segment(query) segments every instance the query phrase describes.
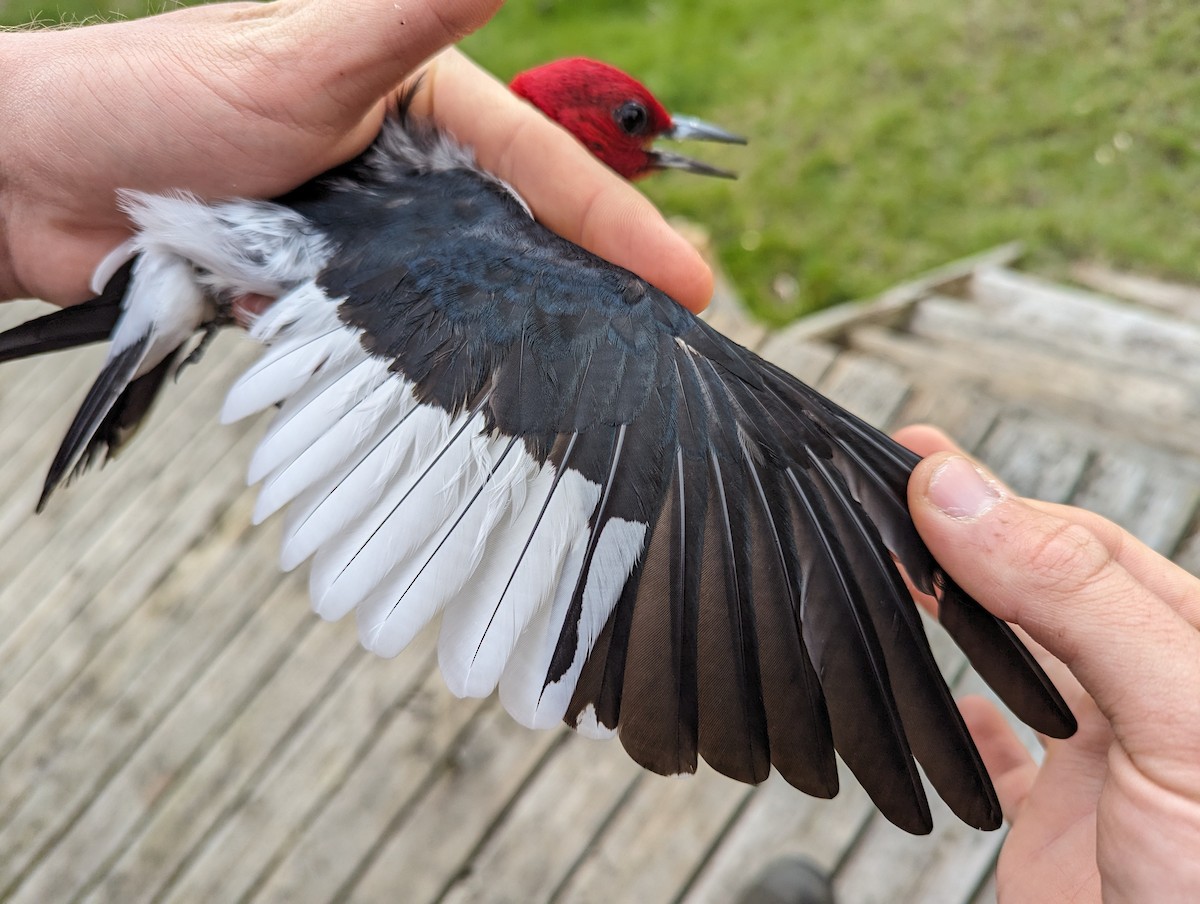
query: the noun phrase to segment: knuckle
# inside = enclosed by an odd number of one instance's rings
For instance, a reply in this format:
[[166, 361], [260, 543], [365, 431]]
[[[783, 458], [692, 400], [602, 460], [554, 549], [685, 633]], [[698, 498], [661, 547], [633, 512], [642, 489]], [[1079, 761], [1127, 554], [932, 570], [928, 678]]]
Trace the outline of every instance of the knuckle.
[[1064, 595], [1074, 595], [1103, 581], [1115, 562], [1113, 554], [1092, 531], [1080, 524], [1068, 521], [1062, 521], [1031, 538], [1026, 559], [1033, 576], [1044, 591]]

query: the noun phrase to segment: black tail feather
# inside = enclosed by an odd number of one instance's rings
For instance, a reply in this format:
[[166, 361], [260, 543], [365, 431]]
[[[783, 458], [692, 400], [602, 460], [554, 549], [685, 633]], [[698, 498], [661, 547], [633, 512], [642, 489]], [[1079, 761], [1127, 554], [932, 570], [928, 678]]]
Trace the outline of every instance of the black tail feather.
[[183, 348], [170, 355], [149, 371], [133, 380], [116, 401], [96, 430], [72, 471], [71, 478], [76, 477], [89, 467], [99, 456], [101, 465], [109, 458], [113, 458], [136, 433], [156, 400], [168, 376], [177, 370], [177, 364]]
[[[120, 401], [132, 389], [131, 384], [148, 348], [150, 337], [149, 332], [109, 360], [86, 396], [52, 462], [36, 510], [41, 513], [53, 490], [78, 466], [83, 468], [96, 454], [103, 443], [101, 432], [107, 422], [112, 430], [117, 424], [109, 419], [115, 410], [121, 411]], [[151, 397], [163, 381], [160, 376]], [[143, 415], [148, 405], [148, 401], [140, 407]], [[145, 389], [139, 389], [136, 394], [141, 397]], [[118, 412], [117, 421], [122, 419]]]
[[132, 263], [126, 263], [110, 280], [103, 293], [81, 304], [61, 309], [19, 325], [0, 334], [0, 363], [107, 340], [121, 314], [121, 303], [129, 283]]

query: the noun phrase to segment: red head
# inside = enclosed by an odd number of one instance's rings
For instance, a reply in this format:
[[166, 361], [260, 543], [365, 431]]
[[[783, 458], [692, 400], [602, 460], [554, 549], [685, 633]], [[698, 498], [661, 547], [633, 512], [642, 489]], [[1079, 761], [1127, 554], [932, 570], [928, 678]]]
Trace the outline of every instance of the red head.
[[662, 168], [679, 168], [710, 175], [731, 176], [725, 172], [674, 154], [655, 150], [649, 145], [658, 138], [695, 138], [744, 144], [744, 139], [689, 117], [673, 117], [643, 85], [625, 73], [607, 64], [584, 58], [570, 58], [543, 65], [518, 74], [509, 85], [512, 91], [530, 102], [569, 131], [599, 159], [625, 178], [636, 179]]

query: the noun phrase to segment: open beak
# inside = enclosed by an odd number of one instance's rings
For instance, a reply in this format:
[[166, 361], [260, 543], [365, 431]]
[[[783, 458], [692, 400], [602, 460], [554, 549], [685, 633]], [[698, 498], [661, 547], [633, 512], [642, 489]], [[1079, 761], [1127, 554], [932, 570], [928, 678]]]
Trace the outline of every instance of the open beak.
[[[672, 140], [699, 140], [730, 144], [747, 144], [747, 139], [699, 119], [682, 115], [672, 115], [672, 129], [664, 133], [663, 137]], [[737, 174], [669, 151], [654, 149], [649, 152], [655, 166], [661, 168], [677, 169], [702, 175], [733, 179]]]

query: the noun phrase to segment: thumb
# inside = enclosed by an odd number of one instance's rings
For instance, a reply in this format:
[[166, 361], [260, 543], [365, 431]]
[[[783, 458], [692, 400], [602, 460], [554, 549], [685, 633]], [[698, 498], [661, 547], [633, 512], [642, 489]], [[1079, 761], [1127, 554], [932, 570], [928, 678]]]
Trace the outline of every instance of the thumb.
[[485, 24], [503, 4], [503, 0], [278, 0], [283, 14], [278, 21], [294, 34], [302, 35], [305, 54], [320, 61], [330, 75], [341, 85], [370, 101], [376, 100], [396, 87], [401, 80], [434, 54]]
[[[1152, 744], [1162, 742], [1162, 713], [1169, 712], [1180, 718], [1177, 724], [1200, 725], [1200, 704], [1194, 689], [1200, 685], [1200, 635], [1175, 610], [1131, 574], [1122, 561], [1137, 544], [1121, 530], [1093, 531], [1085, 514], [1064, 507], [1048, 512], [1014, 495], [988, 473], [961, 454], [939, 453], [924, 460], [915, 470], [909, 486], [910, 507], [917, 528], [935, 556], [961, 586], [998, 617], [1018, 625], [1067, 666], [1093, 698], [1132, 753], [1144, 739], [1143, 753], [1153, 756]], [[1139, 555], [1156, 555], [1145, 548]]]

